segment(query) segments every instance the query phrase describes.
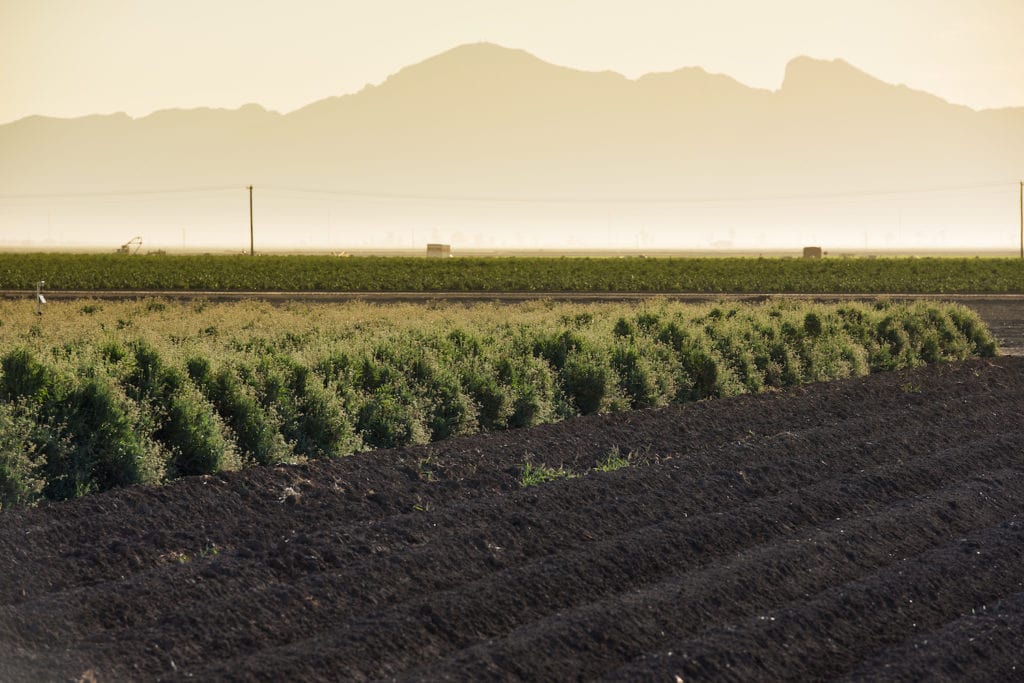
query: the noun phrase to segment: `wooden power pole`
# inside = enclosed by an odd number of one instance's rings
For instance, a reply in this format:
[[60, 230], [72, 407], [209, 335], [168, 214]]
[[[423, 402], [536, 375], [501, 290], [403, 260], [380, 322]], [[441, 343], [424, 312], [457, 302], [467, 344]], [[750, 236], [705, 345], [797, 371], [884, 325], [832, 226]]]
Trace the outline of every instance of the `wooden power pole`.
[[1024, 258], [1024, 179], [1019, 184], [1019, 194], [1020, 216], [1020, 240], [1021, 238], [1020, 255], [1023, 260]]
[[[253, 222], [253, 185], [248, 185], [249, 197], [250, 230], [250, 256], [254, 256], [254, 245]], [[1022, 257], [1024, 257], [1024, 251], [1022, 251]]]

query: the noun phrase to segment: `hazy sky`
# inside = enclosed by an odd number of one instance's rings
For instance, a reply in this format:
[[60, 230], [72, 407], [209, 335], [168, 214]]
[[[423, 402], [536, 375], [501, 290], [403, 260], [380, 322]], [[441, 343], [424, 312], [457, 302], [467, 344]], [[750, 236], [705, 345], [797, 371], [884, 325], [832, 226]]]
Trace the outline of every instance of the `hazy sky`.
[[35, 114], [64, 117], [124, 111], [136, 117], [163, 108], [205, 106], [233, 108], [252, 101], [284, 113], [323, 97], [355, 91], [404, 67], [464, 42], [488, 41], [523, 49], [556, 64], [591, 70], [611, 69], [630, 76], [694, 65], [731, 75], [746, 84], [773, 89], [780, 85], [786, 61], [800, 53], [821, 58], [840, 57], [889, 82], [903, 83], [976, 108], [1024, 105], [1024, 0], [569, 0], [31, 0], [0, 0], [0, 123]]

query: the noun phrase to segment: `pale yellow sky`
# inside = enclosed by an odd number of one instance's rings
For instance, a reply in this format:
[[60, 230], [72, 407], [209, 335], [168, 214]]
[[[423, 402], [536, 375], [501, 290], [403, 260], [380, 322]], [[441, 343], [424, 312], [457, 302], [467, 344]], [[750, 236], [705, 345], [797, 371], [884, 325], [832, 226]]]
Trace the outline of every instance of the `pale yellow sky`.
[[975, 108], [1024, 105], [1024, 0], [587, 0], [376, 0], [364, 2], [309, 0], [0, 0], [0, 124], [33, 114], [65, 117], [124, 111], [136, 117], [162, 108], [208, 106], [233, 108], [252, 101], [284, 113], [324, 97], [357, 91], [366, 83], [378, 83], [396, 70], [462, 43], [488, 41], [526, 50], [552, 63], [590, 70], [610, 69], [631, 76], [695, 65], [732, 76], [749, 85], [773, 89], [779, 87], [787, 60], [802, 53], [821, 58], [841, 58], [886, 81], [905, 84]]

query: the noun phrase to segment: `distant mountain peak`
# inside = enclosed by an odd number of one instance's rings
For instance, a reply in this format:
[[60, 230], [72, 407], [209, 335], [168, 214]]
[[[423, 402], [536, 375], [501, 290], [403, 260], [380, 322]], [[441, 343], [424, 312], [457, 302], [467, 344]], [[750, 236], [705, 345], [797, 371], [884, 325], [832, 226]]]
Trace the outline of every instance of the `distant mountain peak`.
[[612, 83], [627, 83], [625, 76], [610, 71], [598, 72], [584, 71], [550, 63], [524, 50], [509, 48], [492, 43], [482, 42], [461, 45], [405, 68], [390, 76], [376, 88], [380, 97], [414, 97], [424, 101], [431, 99], [461, 99], [465, 101], [494, 102], [510, 97], [525, 103], [535, 97], [540, 106], [544, 98], [580, 88], [599, 87]]
[[488, 69], [496, 73], [509, 70], [528, 69], [553, 66], [524, 50], [510, 48], [487, 42], [480, 42], [460, 45], [404, 68], [386, 80], [390, 81], [411, 76], [420, 77], [435, 71], [450, 73], [461, 71]]
[[537, 57], [523, 49], [509, 47], [486, 41], [460, 44], [425, 60], [426, 61], [443, 58], [493, 58], [498, 57], [524, 59], [535, 61], [541, 61]]
[[822, 88], [840, 88], [844, 90], [862, 90], [866, 88], [887, 87], [894, 87], [872, 76], [841, 59], [825, 60], [799, 55], [787, 64], [781, 91], [788, 92], [816, 91]]
[[747, 86], [728, 75], [710, 72], [700, 66], [689, 66], [667, 72], [653, 72], [642, 75], [636, 79], [637, 84], [658, 86], [668, 84], [685, 88], [715, 88], [721, 90], [743, 91], [753, 93], [768, 92]]
[[802, 100], [817, 100], [823, 105], [842, 103], [864, 107], [871, 101], [887, 101], [892, 114], [896, 105], [905, 106], [908, 102], [918, 107], [932, 107], [936, 106], [951, 107], [950, 111], [973, 111], [969, 107], [953, 104], [933, 94], [911, 88], [903, 84], [894, 84], [879, 79], [861, 70], [842, 59], [824, 60], [799, 55], [787, 64], [783, 83], [778, 93], [784, 97]]

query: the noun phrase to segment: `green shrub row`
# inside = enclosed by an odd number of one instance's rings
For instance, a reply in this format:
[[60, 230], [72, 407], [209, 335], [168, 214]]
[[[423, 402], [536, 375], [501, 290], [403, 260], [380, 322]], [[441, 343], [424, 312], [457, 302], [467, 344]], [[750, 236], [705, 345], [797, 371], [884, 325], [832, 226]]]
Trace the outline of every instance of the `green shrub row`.
[[68, 498], [134, 483], [149, 483], [251, 465], [271, 465], [340, 456], [360, 450], [401, 446], [490, 430], [523, 427], [593, 412], [629, 410], [769, 389], [996, 352], [994, 341], [974, 313], [959, 305], [822, 305], [794, 304], [690, 306], [660, 302], [640, 305], [544, 305], [498, 308], [401, 309], [397, 315], [365, 306], [334, 321], [338, 309], [309, 307], [285, 310], [223, 305], [205, 310], [157, 302], [99, 310], [91, 304], [54, 310], [68, 317], [62, 322], [50, 317], [10, 320], [0, 331], [0, 508]]
[[405, 257], [376, 257], [197, 255], [0, 254], [0, 289], [30, 289], [42, 278], [50, 288], [69, 290], [326, 291], [390, 291], [655, 292], [742, 293], [747, 292], [792, 293], [973, 293], [1024, 292], [1024, 267], [1019, 259], [977, 258], [792, 259], [764, 258], [485, 258], [430, 259]]

